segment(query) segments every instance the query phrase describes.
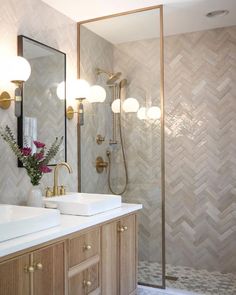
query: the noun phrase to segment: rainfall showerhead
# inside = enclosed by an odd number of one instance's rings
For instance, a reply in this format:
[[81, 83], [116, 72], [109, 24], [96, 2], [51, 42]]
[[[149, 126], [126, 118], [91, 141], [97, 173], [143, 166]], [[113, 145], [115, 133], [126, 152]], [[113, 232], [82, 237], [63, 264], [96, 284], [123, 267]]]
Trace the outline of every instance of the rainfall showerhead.
[[119, 79], [122, 74], [121, 72], [114, 73], [108, 72], [102, 69], [98, 68], [96, 68], [96, 71], [97, 75], [104, 74], [106, 74], [108, 77], [108, 79], [106, 83], [109, 85], [113, 84], [113, 83]]

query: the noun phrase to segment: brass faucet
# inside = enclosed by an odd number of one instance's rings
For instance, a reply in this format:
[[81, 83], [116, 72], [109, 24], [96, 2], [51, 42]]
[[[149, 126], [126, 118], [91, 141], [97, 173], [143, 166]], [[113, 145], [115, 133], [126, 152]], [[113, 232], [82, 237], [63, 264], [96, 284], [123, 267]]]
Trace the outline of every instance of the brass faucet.
[[57, 164], [54, 170], [54, 179], [53, 192], [53, 196], [59, 195], [58, 177], [59, 172], [59, 168], [63, 166], [65, 166], [68, 170], [70, 174], [72, 173], [72, 169], [70, 165], [69, 164], [65, 162], [60, 162], [62, 163]]

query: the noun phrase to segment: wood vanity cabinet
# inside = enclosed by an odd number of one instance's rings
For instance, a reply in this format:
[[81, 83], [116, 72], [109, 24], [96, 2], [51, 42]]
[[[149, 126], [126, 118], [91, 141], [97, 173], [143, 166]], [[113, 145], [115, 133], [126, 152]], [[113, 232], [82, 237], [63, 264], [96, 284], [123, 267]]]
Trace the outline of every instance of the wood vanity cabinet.
[[0, 264], [0, 295], [30, 295], [32, 294], [37, 295], [65, 295], [65, 283], [64, 260], [64, 243], [61, 242], [18, 257]]
[[0, 263], [0, 295], [134, 295], [136, 291], [137, 279], [136, 281], [137, 253], [137, 218], [136, 214], [131, 214], [118, 219], [70, 235], [66, 238], [62, 238], [53, 243], [35, 247], [30, 252], [26, 250], [22, 255], [7, 260]]

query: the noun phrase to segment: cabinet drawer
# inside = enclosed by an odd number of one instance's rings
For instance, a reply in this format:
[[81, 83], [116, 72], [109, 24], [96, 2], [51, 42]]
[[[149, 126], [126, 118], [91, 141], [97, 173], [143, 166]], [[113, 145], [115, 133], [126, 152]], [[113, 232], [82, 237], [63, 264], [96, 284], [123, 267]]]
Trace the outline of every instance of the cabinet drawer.
[[77, 274], [70, 278], [69, 283], [69, 295], [75, 295], [100, 294], [99, 273], [99, 263], [98, 263], [94, 265], [93, 265], [87, 269]]
[[69, 242], [69, 267], [72, 267], [79, 264], [89, 258], [100, 253], [100, 230], [96, 229], [72, 239]]

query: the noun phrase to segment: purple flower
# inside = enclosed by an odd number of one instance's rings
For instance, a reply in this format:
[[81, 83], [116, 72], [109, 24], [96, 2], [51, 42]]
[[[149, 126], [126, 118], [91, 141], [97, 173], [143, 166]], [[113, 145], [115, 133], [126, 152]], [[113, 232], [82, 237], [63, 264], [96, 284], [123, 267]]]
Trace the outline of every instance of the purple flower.
[[39, 152], [41, 153], [35, 153], [35, 157], [38, 161], [42, 160], [44, 156], [43, 152]]
[[33, 141], [33, 142], [37, 148], [44, 148], [45, 146], [45, 144], [41, 142], [37, 141]]
[[23, 155], [23, 156], [27, 156], [31, 155], [32, 150], [30, 149], [32, 148], [26, 147], [25, 147], [21, 149], [21, 151]]
[[40, 172], [43, 173], [49, 173], [53, 170], [51, 169], [47, 166], [45, 165], [43, 165], [39, 167]]

